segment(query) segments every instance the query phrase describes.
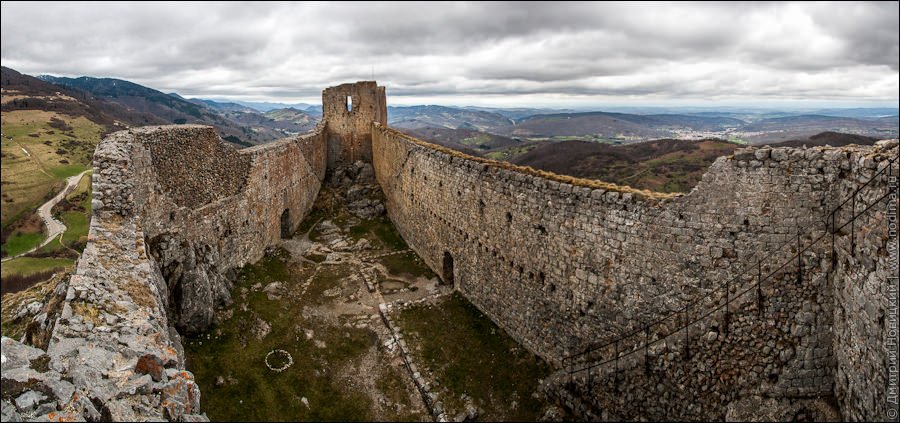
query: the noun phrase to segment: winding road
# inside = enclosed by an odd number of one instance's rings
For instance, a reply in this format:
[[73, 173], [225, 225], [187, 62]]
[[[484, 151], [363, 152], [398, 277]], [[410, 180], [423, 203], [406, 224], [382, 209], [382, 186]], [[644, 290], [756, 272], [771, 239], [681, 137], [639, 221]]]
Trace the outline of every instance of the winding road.
[[66, 185], [58, 194], [38, 208], [38, 213], [40, 217], [44, 222], [47, 229], [47, 237], [37, 246], [27, 251], [14, 256], [3, 258], [2, 262], [23, 256], [39, 249], [58, 237], [66, 231], [67, 227], [61, 222], [55, 219], [52, 214], [52, 208], [57, 204], [77, 186], [83, 175], [91, 171], [87, 170], [66, 179]]

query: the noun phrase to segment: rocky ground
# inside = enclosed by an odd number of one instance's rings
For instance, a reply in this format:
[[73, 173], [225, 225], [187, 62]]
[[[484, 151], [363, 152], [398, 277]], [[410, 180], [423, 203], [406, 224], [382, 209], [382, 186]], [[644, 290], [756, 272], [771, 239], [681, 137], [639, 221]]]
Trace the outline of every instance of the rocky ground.
[[215, 420], [430, 420], [430, 416], [396, 351], [388, 347], [392, 338], [379, 313], [379, 304], [401, 298], [414, 299], [444, 292], [438, 280], [395, 234], [384, 216], [364, 221], [348, 211], [343, 200], [332, 191], [323, 190], [316, 207], [293, 237], [268, 253], [264, 259], [242, 270], [233, 292], [234, 304], [218, 313], [219, 325], [207, 335], [184, 340], [190, 367], [197, 375], [204, 397], [202, 408]]
[[[389, 221], [376, 191], [357, 182], [348, 188], [323, 188], [313, 210], [290, 239], [285, 239], [259, 262], [242, 270], [233, 290], [234, 303], [218, 312], [219, 325], [204, 336], [184, 339], [189, 369], [194, 372], [203, 393], [202, 408], [212, 420], [356, 420], [395, 421], [539, 419], [548, 408], [541, 398], [532, 398], [541, 377], [549, 372], [545, 364], [516, 345], [507, 335], [460, 296], [455, 296], [405, 243]], [[473, 357], [487, 358], [474, 365], [450, 349], [440, 358], [453, 369], [449, 374], [421, 354], [440, 343], [456, 343]], [[466, 383], [439, 388], [442, 377], [459, 378], [459, 372], [470, 372]], [[349, 170], [341, 176], [351, 181], [366, 178], [366, 168]], [[409, 323], [418, 315], [424, 324], [439, 324], [429, 329]], [[441, 319], [457, 320], [456, 329], [447, 331]], [[446, 311], [440, 317], [421, 312], [417, 309]], [[521, 376], [509, 386], [509, 371]]]
[[523, 348], [459, 293], [428, 297], [416, 301], [387, 304], [382, 307], [405, 355], [411, 363], [413, 377], [439, 421], [557, 421], [570, 418], [563, 410], [548, 402], [540, 389], [541, 382], [550, 374], [550, 367], [541, 359]]

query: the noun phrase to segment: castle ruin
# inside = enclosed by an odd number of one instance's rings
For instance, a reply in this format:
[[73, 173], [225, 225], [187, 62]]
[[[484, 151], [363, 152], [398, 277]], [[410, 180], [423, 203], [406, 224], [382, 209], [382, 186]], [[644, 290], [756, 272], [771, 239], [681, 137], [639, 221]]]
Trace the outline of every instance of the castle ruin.
[[43, 315], [43, 350], [3, 338], [3, 414], [8, 399], [34, 391], [56, 399], [55, 417], [124, 420], [200, 420], [200, 392], [185, 364], [179, 333], [200, 333], [214, 323], [214, 308], [230, 302], [230, 280], [238, 268], [259, 259], [286, 234], [290, 234], [309, 211], [328, 175], [359, 160], [373, 164], [391, 222], [427, 265], [525, 347], [559, 369], [545, 385], [546, 394], [585, 419], [720, 419], [744, 409], [757, 410], [768, 400], [836, 397], [844, 420], [886, 420], [888, 367], [885, 299], [891, 274], [888, 202], [896, 208], [897, 141], [884, 141], [871, 147], [747, 148], [716, 161], [689, 195], [667, 195], [546, 173], [462, 154], [405, 135], [388, 127], [385, 90], [372, 80], [323, 90], [323, 122], [311, 133], [241, 150], [226, 145], [210, 127], [179, 125], [130, 129], [106, 136], [94, 154], [93, 209], [89, 241], [73, 275], [59, 293], [58, 312]]

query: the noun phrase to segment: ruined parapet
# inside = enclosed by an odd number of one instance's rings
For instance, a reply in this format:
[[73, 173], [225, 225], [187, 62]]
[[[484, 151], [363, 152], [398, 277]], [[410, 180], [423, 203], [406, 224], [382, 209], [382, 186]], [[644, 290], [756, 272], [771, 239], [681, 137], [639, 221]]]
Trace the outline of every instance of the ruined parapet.
[[[133, 177], [116, 185], [131, 184], [127, 194], [132, 201], [120, 212], [135, 214], [141, 227], [149, 255], [153, 258], [167, 284], [167, 304], [170, 318], [179, 330], [194, 334], [204, 330], [213, 322], [215, 305], [230, 302], [228, 275], [232, 270], [261, 258], [266, 247], [276, 244], [284, 235], [292, 233], [312, 205], [324, 177], [325, 163], [324, 141], [321, 129], [308, 135], [298, 136], [243, 150], [236, 150], [222, 142], [212, 128], [197, 126], [146, 127], [108, 137], [109, 142], [130, 146]], [[101, 190], [95, 200], [106, 203], [110, 197]]]
[[[149, 127], [119, 132], [104, 139], [95, 154], [93, 215], [88, 244], [70, 281], [46, 352], [3, 338], [3, 416], [6, 421], [12, 396], [36, 417], [97, 420], [199, 419], [199, 390], [184, 370], [178, 329], [199, 332], [212, 324], [215, 304], [229, 301], [229, 271], [260, 258], [264, 250], [297, 226], [312, 205], [327, 171], [352, 168], [351, 185], [370, 178], [371, 162], [390, 217], [405, 240], [431, 268], [527, 348], [553, 363], [602, 339], [611, 339], [678, 309], [711, 307], [723, 299], [722, 285], [783, 245], [827, 223], [829, 211], [852, 192], [863, 205], [875, 200], [892, 181], [880, 176], [867, 190], [855, 191], [898, 153], [896, 139], [868, 147], [816, 148], [748, 148], [717, 160], [691, 194], [663, 195], [600, 182], [560, 176], [466, 155], [432, 145], [386, 127], [384, 89], [369, 81], [329, 88], [322, 93], [325, 121], [311, 134], [238, 151], [226, 147], [211, 128], [196, 126]], [[765, 288], [761, 316], [751, 300], [734, 303], [732, 333], [726, 337], [718, 314], [691, 326], [684, 337], [665, 341], [668, 347], [647, 353], [653, 360], [620, 363], [631, 381], [621, 386], [606, 366], [591, 378], [575, 379], [575, 389], [587, 390], [589, 402], [620, 417], [674, 416], [705, 419], [722, 418], [729, 401], [737, 412], [758, 403], [754, 395], [789, 398], [835, 394], [847, 420], [885, 419], [887, 364], [882, 353], [888, 338], [883, 299], [891, 272], [887, 247], [890, 216], [880, 208], [858, 219], [857, 232], [837, 231], [832, 252], [817, 245], [802, 256], [803, 275], [777, 274], [784, 287]], [[678, 332], [681, 315], [647, 337]], [[682, 361], [680, 340], [704, 351]], [[348, 189], [348, 200], [365, 201], [365, 191]], [[663, 377], [644, 378], [646, 362]], [[742, 288], [757, 276], [738, 278]], [[363, 211], [378, 208], [363, 201]]]
[[[643, 334], [640, 326], [690, 305], [693, 310], [707, 310], [725, 300], [725, 282], [740, 277], [730, 288], [737, 293], [757, 278], [757, 259], [773, 271], [795, 253], [798, 232], [806, 243], [824, 233], [829, 211], [898, 154], [896, 140], [869, 147], [753, 148], [717, 159], [691, 194], [666, 197], [619, 186], [557, 176], [466, 155], [435, 146], [377, 124], [373, 130], [373, 162], [378, 180], [385, 194], [388, 214], [402, 236], [428, 265], [527, 348], [553, 363], [594, 344], [632, 332]], [[657, 410], [627, 408], [644, 402], [599, 405], [622, 418], [723, 418], [726, 404], [754, 393], [783, 399], [834, 394], [854, 419], [883, 419], [886, 370], [882, 354], [886, 339], [878, 293], [886, 290], [888, 262], [885, 247], [887, 226], [884, 212], [874, 212], [864, 226], [868, 246], [845, 248], [851, 236], [837, 234], [838, 270], [831, 272], [828, 246], [820, 241], [803, 259], [802, 281], [789, 288], [765, 290], [768, 310], [763, 326], [746, 320], [739, 338], [728, 338], [714, 369], [700, 360], [682, 365], [695, 367], [680, 386], [710, 397], [702, 407], [688, 408], [693, 400], [678, 393], [682, 388], [636, 377], [631, 385], [645, 390], [625, 392], [623, 399], [653, 394]], [[856, 199], [873, 201], [888, 189], [886, 173]], [[723, 341], [707, 332], [722, 332], [721, 322], [694, 329], [692, 336], [707, 336], [713, 348]], [[676, 330], [686, 316], [677, 315], [657, 331], [664, 334]], [[671, 360], [663, 362], [672, 370], [683, 366]]]
[[370, 164], [372, 160], [371, 132], [372, 122], [387, 124], [387, 114], [385, 88], [377, 86], [376, 81], [361, 81], [354, 83], [349, 83], [325, 89], [322, 94], [323, 116], [326, 126], [328, 151], [327, 166], [329, 170], [349, 166], [360, 160]]
[[238, 151], [225, 144], [210, 127], [184, 125], [138, 128], [111, 134], [99, 144], [94, 156], [92, 216], [88, 242], [69, 284], [46, 352], [3, 338], [4, 420], [15, 417], [5, 400], [15, 396], [17, 409], [49, 419], [136, 421], [152, 420], [189, 421], [205, 420], [199, 410], [200, 392], [190, 372], [184, 371], [184, 358], [178, 330], [198, 333], [213, 323], [215, 305], [229, 301], [229, 272], [262, 256], [267, 247], [276, 244], [285, 233], [291, 234], [311, 207], [324, 178], [326, 152], [322, 125], [313, 133]]

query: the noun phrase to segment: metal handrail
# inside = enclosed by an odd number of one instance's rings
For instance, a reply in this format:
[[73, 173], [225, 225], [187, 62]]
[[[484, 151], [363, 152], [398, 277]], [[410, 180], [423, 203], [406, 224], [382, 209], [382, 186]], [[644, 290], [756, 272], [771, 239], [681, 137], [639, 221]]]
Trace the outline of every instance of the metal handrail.
[[[665, 339], [679, 332], [678, 330], [636, 347], [624, 355], [618, 355], [619, 343], [642, 333], [647, 337], [651, 328], [679, 314], [683, 315], [696, 303], [692, 302], [668, 314], [615, 339], [595, 346], [591, 346], [582, 351], [563, 358], [562, 362], [565, 367], [568, 362], [570, 376], [576, 372], [587, 370], [619, 359], [635, 352], [650, 345]], [[831, 231], [836, 232], [851, 224], [861, 215], [880, 202], [897, 188], [891, 188], [881, 197], [869, 205], [860, 213], [856, 213], [855, 197], [865, 188], [870, 185], [886, 171], [892, 172], [892, 166], [897, 162], [898, 156], [887, 161], [887, 165], [883, 167], [878, 171], [866, 182], [855, 189], [851, 196], [847, 197], [826, 215], [831, 217]], [[704, 319], [724, 307], [728, 307], [732, 301], [744, 295], [752, 289], [756, 288], [758, 292], [763, 281], [767, 280], [796, 259], [800, 260], [800, 256], [828, 234], [828, 224], [826, 220], [825, 225], [825, 232], [804, 248], [800, 248], [800, 232], [797, 233], [798, 251], [774, 271], [770, 272], [766, 277], [762, 278], [761, 266], [764, 260], [768, 261], [774, 254], [780, 251], [787, 245], [792, 243], [793, 239], [782, 243], [763, 259], [757, 260], [759, 276], [756, 284], [749, 287], [740, 292], [735, 298], [726, 298], [725, 304], [719, 304], [711, 311], [682, 325], [684, 329]], [[602, 349], [607, 348], [616, 344], [616, 357], [578, 370], [574, 369], [574, 360]], [[841, 210], [851, 200], [855, 203], [851, 218], [837, 229], [834, 222], [836, 213]], [[749, 274], [746, 262], [744, 268], [734, 277], [727, 280], [724, 288], [730, 292], [730, 285], [732, 281], [738, 281]], [[721, 286], [705, 294], [707, 298], [712, 294], [723, 291]], [[757, 249], [750, 257], [755, 256], [761, 249]]]

